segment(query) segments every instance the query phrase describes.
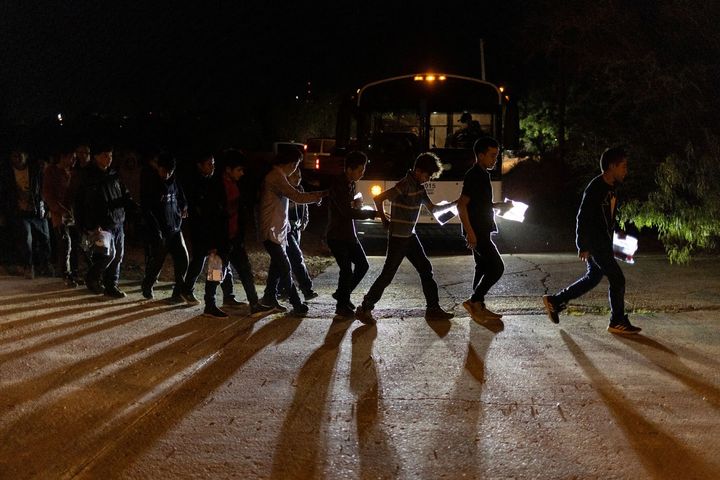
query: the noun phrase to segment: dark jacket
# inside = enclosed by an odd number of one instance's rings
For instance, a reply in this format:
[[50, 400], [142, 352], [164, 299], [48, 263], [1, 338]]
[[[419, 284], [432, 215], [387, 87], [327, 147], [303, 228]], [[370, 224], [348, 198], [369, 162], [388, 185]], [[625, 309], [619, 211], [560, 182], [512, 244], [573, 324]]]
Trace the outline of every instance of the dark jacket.
[[[227, 206], [227, 199], [222, 174], [217, 172], [210, 178], [196, 174], [189, 179], [184, 189], [187, 198], [188, 210], [188, 220], [192, 242], [197, 245], [203, 245], [203, 249], [216, 249], [222, 253], [229, 252], [230, 244], [228, 225], [229, 217]], [[244, 238], [245, 225], [247, 218], [246, 202], [241, 181], [241, 200], [238, 218], [238, 235], [240, 239]]]
[[38, 163], [31, 161], [27, 161], [27, 168], [29, 173], [28, 210], [20, 210], [18, 203], [19, 193], [15, 181], [14, 169], [11, 165], [7, 164], [3, 166], [1, 174], [0, 199], [2, 203], [2, 208], [9, 217], [22, 218], [45, 218], [47, 211], [47, 206], [42, 197], [43, 172], [41, 167]]
[[[576, 244], [579, 252], [587, 251], [592, 253], [601, 251], [607, 252], [612, 250], [612, 240], [616, 222], [615, 218], [619, 205], [614, 187], [605, 182], [601, 174], [590, 181], [584, 192], [577, 216], [576, 239]], [[612, 210], [613, 200], [616, 204]]]
[[327, 235], [327, 240], [353, 241], [357, 241], [357, 236], [354, 223], [355, 219], [373, 219], [377, 214], [376, 210], [365, 210], [353, 208], [353, 202], [356, 187], [355, 182], [348, 181], [347, 176], [343, 173], [333, 178], [330, 188], [328, 197], [329, 213]]
[[182, 189], [178, 184], [174, 175], [166, 181], [162, 179], [152, 167], [148, 167], [141, 173], [140, 192], [141, 207], [145, 226], [145, 232], [149, 239], [161, 239], [169, 237], [180, 231], [182, 226], [182, 213], [187, 205], [186, 199]]
[[126, 187], [115, 170], [111, 168], [105, 171], [100, 170], [94, 163], [78, 171], [71, 179], [67, 202], [72, 203], [76, 223], [82, 230], [93, 230], [98, 227], [108, 230], [121, 226], [125, 222], [126, 209], [132, 211], [136, 210], [137, 206]]

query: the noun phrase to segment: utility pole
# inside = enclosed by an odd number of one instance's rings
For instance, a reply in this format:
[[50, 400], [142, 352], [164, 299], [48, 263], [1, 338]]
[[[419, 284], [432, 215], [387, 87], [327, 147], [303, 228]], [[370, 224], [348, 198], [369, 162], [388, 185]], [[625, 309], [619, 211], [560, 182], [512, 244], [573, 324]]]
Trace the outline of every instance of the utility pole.
[[484, 46], [484, 41], [481, 37], [480, 42], [480, 49], [481, 71], [481, 78], [484, 82], [486, 79], [485, 63]]

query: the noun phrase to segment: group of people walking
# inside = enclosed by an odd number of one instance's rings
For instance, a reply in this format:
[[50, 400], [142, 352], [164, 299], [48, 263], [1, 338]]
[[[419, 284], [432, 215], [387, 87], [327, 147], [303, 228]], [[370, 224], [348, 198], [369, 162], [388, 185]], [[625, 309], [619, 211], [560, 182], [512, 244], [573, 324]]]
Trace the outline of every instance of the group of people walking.
[[[484, 298], [504, 273], [504, 263], [492, 237], [497, 231], [494, 214], [512, 207], [508, 202], [494, 203], [489, 173], [496, 163], [500, 145], [493, 137], [483, 137], [474, 142], [475, 165], [466, 173], [460, 197], [449, 204], [437, 205], [430, 200], [424, 184], [442, 173], [440, 158], [428, 152], [419, 155], [405, 177], [373, 199], [375, 209], [362, 208], [362, 200], [356, 200], [356, 182], [363, 177], [368, 160], [363, 152], [350, 152], [345, 159], [344, 171], [333, 179], [328, 190], [305, 192], [301, 186], [301, 152], [292, 150], [277, 154], [256, 188], [244, 188], [240, 182], [249, 161], [240, 150], [224, 150], [219, 156], [217, 170], [213, 153], [196, 154], [191, 174], [181, 184], [176, 177], [177, 162], [171, 154], [159, 152], [150, 157], [140, 176], [140, 204], [136, 202], [112, 165], [113, 150], [110, 144], [82, 145], [59, 149], [55, 162], [43, 170], [30, 162], [24, 149], [13, 149], [0, 184], [5, 213], [14, 234], [19, 271], [32, 279], [35, 265], [43, 266], [41, 274], [51, 274], [48, 217], [57, 238], [58, 273], [71, 288], [83, 283], [91, 292], [118, 298], [126, 296], [119, 287], [120, 271], [125, 249], [125, 216], [128, 211], [141, 214], [146, 261], [141, 291], [144, 298], [154, 299], [154, 287], [168, 254], [173, 261], [174, 283], [170, 303], [200, 304], [194, 288], [207, 262], [204, 295], [204, 315], [219, 318], [229, 316], [224, 309], [244, 304], [235, 298], [233, 271], [239, 276], [253, 317], [289, 310], [277, 300], [281, 296], [289, 300], [292, 315], [302, 316], [308, 313], [307, 300], [317, 297], [300, 248], [300, 236], [308, 222], [307, 205], [328, 201], [327, 244], [340, 269], [335, 293], [336, 314], [374, 325], [373, 311], [406, 257], [419, 274], [429, 320], [446, 320], [454, 316], [441, 308], [433, 268], [414, 229], [422, 206], [434, 213], [457, 206], [465, 237], [475, 263], [471, 295], [462, 305], [475, 320], [499, 319], [503, 316], [488, 309]], [[641, 331], [630, 323], [624, 309], [624, 277], [611, 252], [618, 203], [615, 188], [627, 174], [627, 154], [621, 147], [606, 150], [601, 157], [601, 173], [587, 186], [577, 217], [577, 245], [580, 258], [587, 263], [587, 273], [575, 283], [555, 295], [545, 295], [542, 302], [554, 324], [568, 302], [595, 287], [604, 275], [609, 279], [611, 312], [609, 332], [625, 334]], [[370, 267], [355, 229], [355, 220], [379, 218], [388, 230], [387, 252], [383, 268], [357, 307], [350, 298]], [[258, 235], [270, 259], [264, 295], [258, 295], [245, 241], [248, 207], [256, 205]], [[218, 285], [222, 292], [222, 309], [216, 302]], [[389, 214], [383, 206], [387, 200], [392, 205]], [[183, 231], [189, 235], [189, 253]]]

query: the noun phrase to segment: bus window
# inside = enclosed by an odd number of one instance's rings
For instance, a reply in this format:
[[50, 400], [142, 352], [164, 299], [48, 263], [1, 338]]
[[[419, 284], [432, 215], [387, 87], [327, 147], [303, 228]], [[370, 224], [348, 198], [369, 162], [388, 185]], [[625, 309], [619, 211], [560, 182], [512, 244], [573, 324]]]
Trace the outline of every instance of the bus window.
[[448, 134], [444, 144], [445, 148], [472, 148], [474, 141], [483, 136], [490, 135], [493, 130], [492, 118], [492, 114], [482, 113], [456, 112], [452, 114], [452, 120], [447, 128]]

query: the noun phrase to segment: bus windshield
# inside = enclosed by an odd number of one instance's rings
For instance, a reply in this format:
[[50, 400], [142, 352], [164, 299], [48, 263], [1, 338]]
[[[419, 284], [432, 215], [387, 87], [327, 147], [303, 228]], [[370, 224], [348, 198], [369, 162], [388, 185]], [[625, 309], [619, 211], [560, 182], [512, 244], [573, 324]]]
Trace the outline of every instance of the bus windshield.
[[459, 180], [473, 164], [472, 145], [478, 138], [488, 135], [497, 137], [500, 132], [501, 103], [498, 90], [494, 85], [476, 79], [448, 75], [429, 83], [411, 75], [383, 80], [367, 85], [358, 91], [356, 108], [357, 122], [357, 147], [366, 152], [370, 160], [364, 177], [371, 178], [399, 179], [406, 173], [419, 153], [431, 150], [440, 157], [444, 166], [440, 180]]

